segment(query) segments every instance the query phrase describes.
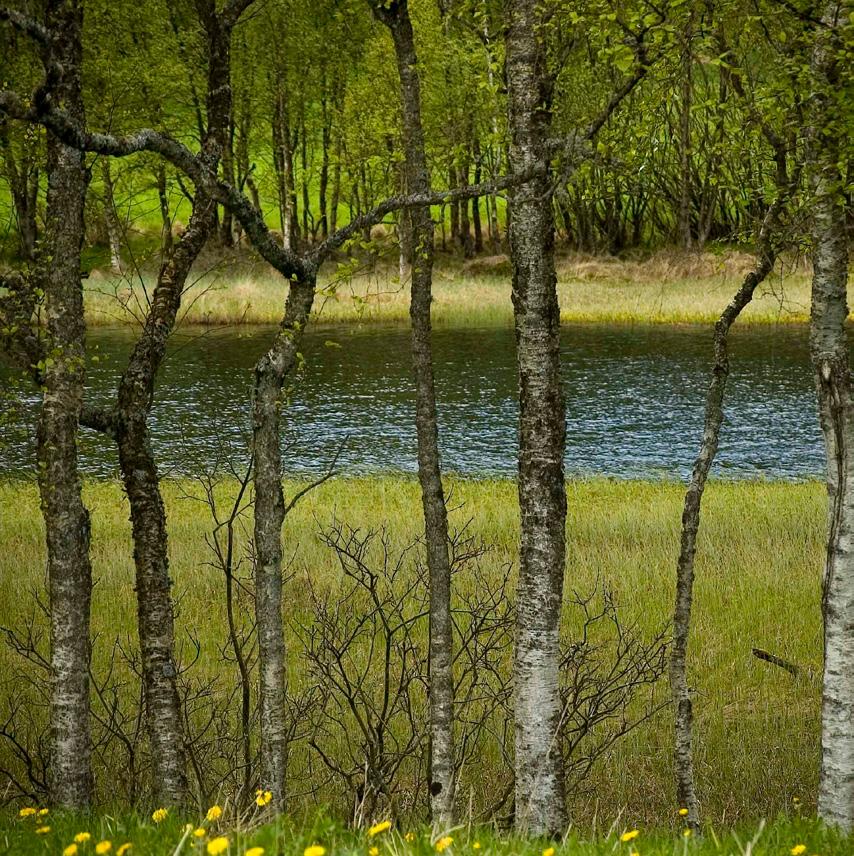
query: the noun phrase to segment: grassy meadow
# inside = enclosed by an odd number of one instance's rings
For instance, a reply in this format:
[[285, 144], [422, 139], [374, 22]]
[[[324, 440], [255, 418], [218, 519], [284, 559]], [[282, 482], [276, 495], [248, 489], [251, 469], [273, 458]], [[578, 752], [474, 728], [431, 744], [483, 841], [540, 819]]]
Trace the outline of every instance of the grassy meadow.
[[[563, 322], [636, 323], [713, 323], [754, 261], [750, 255], [739, 252], [690, 254], [662, 251], [647, 258], [629, 259], [572, 255], [558, 258], [558, 288]], [[200, 265], [184, 301], [183, 323], [215, 325], [279, 323], [286, 293], [282, 279], [264, 263], [241, 256], [213, 259]], [[440, 254], [434, 276], [433, 321], [438, 326], [483, 326], [512, 324], [509, 264], [505, 256], [482, 258], [463, 264]], [[408, 321], [409, 283], [400, 281], [388, 253], [373, 268], [342, 271], [328, 264], [321, 273], [314, 323], [383, 323]], [[154, 271], [143, 267], [143, 274], [118, 278], [97, 270], [86, 281], [86, 305], [89, 324], [112, 324], [140, 317], [154, 282]], [[760, 289], [738, 323], [803, 323], [809, 316], [809, 274], [803, 265], [778, 269]]]
[[[690, 659], [691, 680], [696, 689], [698, 783], [705, 819], [723, 827], [787, 813], [797, 797], [806, 814], [814, 812], [817, 783], [821, 652], [820, 575], [824, 513], [823, 488], [817, 483], [713, 482], [708, 489], [698, 554], [695, 623]], [[569, 482], [567, 586], [585, 593], [601, 580], [612, 589], [623, 620], [648, 637], [669, 620], [683, 487], [675, 483], [594, 480]], [[286, 520], [285, 551], [291, 561], [285, 601], [289, 618], [308, 619], [311, 608], [309, 589], [334, 591], [342, 579], [333, 553], [316, 535], [333, 517], [364, 529], [386, 525], [391, 543], [403, 547], [417, 537], [420, 514], [417, 482], [399, 477], [332, 479], [306, 497]], [[670, 716], [666, 709], [621, 740], [571, 798], [572, 815], [579, 829], [603, 831], [613, 823], [674, 829]], [[198, 490], [192, 482], [165, 481], [164, 488], [170, 524], [170, 552], [178, 609], [178, 638], [186, 654], [190, 633], [200, 640], [202, 654], [195, 668], [213, 676], [235, 667], [222, 661], [219, 647], [226, 639], [222, 574], [209, 566], [204, 537], [211, 527], [205, 506], [187, 497]], [[134, 626], [133, 570], [127, 507], [118, 484], [109, 481], [87, 483], [84, 496], [92, 514], [92, 553], [96, 583], [93, 608], [94, 669], [104, 669], [116, 638], [126, 638]], [[44, 545], [36, 488], [30, 484], [5, 482], [0, 489], [0, 627], [21, 626], [32, 609], [31, 593], [43, 589]], [[513, 482], [456, 479], [451, 482], [452, 526], [471, 522], [471, 530], [493, 547], [483, 562], [489, 574], [516, 560], [518, 523]], [[751, 648], [762, 648], [800, 666], [798, 678], [752, 657]], [[298, 687], [306, 669], [294, 638], [289, 639], [291, 684]], [[568, 608], [564, 632], [571, 638], [578, 629], [579, 613]], [[9, 674], [11, 653], [3, 649], [0, 671]], [[317, 805], [313, 797], [308, 806], [294, 802], [297, 815]], [[219, 490], [224, 500], [234, 487], [225, 483]], [[307, 772], [300, 768], [291, 775], [297, 783]], [[468, 786], [491, 788], [488, 779]], [[666, 695], [666, 678], [658, 692]], [[289, 483], [291, 495], [300, 485]]]

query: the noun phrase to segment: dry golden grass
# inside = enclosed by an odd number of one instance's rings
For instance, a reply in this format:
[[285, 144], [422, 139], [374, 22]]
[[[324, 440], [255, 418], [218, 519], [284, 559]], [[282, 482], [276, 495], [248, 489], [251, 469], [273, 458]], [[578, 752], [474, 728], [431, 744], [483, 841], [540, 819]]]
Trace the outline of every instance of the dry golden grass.
[[[562, 319], [567, 322], [658, 323], [706, 323], [716, 320], [753, 261], [749, 255], [732, 251], [726, 254], [660, 252], [650, 257], [620, 259], [598, 256], [569, 255], [558, 258], [558, 284]], [[188, 323], [223, 325], [238, 323], [279, 323], [287, 291], [284, 281], [263, 264], [240, 257], [230, 262], [219, 260], [215, 269], [200, 274], [186, 295], [182, 319]], [[509, 264], [504, 256], [480, 258], [465, 264], [441, 256], [435, 272], [433, 318], [437, 325], [484, 326], [512, 324]], [[395, 267], [381, 260], [374, 270], [343, 276], [330, 266], [323, 269], [314, 322], [329, 323], [405, 322], [408, 318], [408, 283], [400, 281]], [[804, 322], [807, 318], [809, 302], [809, 271], [802, 265], [781, 266], [762, 287], [742, 320], [749, 323]], [[146, 294], [137, 277], [132, 284], [95, 272], [87, 282], [87, 308], [90, 324], [117, 323], [142, 312]], [[153, 278], [144, 276], [146, 287], [150, 290]]]

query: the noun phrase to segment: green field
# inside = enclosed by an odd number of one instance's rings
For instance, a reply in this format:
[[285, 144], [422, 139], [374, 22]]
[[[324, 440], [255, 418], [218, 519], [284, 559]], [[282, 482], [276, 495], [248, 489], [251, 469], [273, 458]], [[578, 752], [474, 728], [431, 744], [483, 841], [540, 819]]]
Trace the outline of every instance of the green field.
[[[806, 813], [814, 812], [817, 783], [821, 660], [820, 575], [824, 510], [820, 484], [714, 482], [709, 486], [698, 554], [694, 640], [690, 653], [690, 680], [696, 688], [698, 785], [705, 819], [722, 827], [786, 813], [798, 796]], [[586, 592], [599, 580], [611, 587], [623, 620], [648, 637], [669, 620], [683, 487], [672, 483], [592, 480], [569, 483], [567, 588]], [[420, 512], [416, 482], [402, 478], [335, 479], [310, 494], [285, 521], [285, 553], [291, 560], [285, 600], [289, 620], [311, 617], [310, 590], [333, 592], [342, 580], [333, 552], [318, 541], [317, 532], [335, 517], [363, 529], [386, 525], [392, 545], [404, 546], [418, 535]], [[570, 798], [571, 814], [581, 829], [606, 829], [614, 822], [657, 828], [674, 824], [670, 714], [665, 710], [620, 741]], [[197, 489], [191, 482], [166, 481], [164, 487], [170, 523], [170, 550], [178, 609], [178, 638], [186, 655], [190, 632], [202, 644], [198, 672], [233, 680], [234, 664], [222, 664], [218, 647], [225, 639], [222, 574], [210, 568], [203, 535], [211, 528], [205, 507], [185, 496]], [[93, 517], [95, 671], [103, 670], [114, 639], [133, 635], [135, 613], [128, 509], [116, 482], [87, 483], [84, 494]], [[43, 534], [35, 486], [6, 482], [0, 490], [0, 626], [21, 626], [32, 607], [31, 594], [43, 589]], [[471, 530], [494, 548], [483, 560], [487, 574], [516, 561], [518, 525], [515, 486], [511, 481], [451, 480], [452, 525], [459, 526], [472, 519]], [[491, 787], [488, 754], [478, 775], [464, 780], [465, 793], [477, 806]], [[798, 678], [752, 657], [751, 648], [763, 648], [800, 666]], [[294, 688], [307, 678], [296, 638], [290, 631], [291, 681]], [[292, 811], [301, 816], [319, 801], [335, 803], [341, 795], [324, 792], [302, 804], [295, 798]], [[293, 782], [309, 774], [304, 752], [295, 752]], [[566, 609], [565, 632], [572, 639], [580, 621], [576, 609]], [[104, 789], [114, 772], [98, 766], [102, 800], [109, 802]], [[0, 673], [14, 664], [11, 653], [3, 650]], [[455, 585], [467, 585], [464, 574]]]

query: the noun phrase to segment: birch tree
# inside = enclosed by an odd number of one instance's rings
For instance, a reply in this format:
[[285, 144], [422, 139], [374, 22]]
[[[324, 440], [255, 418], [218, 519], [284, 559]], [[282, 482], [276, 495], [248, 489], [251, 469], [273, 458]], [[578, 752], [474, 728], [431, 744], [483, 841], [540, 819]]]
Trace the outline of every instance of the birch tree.
[[815, 372], [820, 424], [824, 438], [827, 463], [828, 514], [827, 545], [823, 578], [824, 662], [822, 701], [821, 762], [818, 809], [822, 819], [849, 832], [854, 826], [854, 401], [846, 331], [847, 307], [848, 247], [844, 186], [840, 166], [848, 154], [840, 101], [846, 91], [841, 87], [846, 71], [841, 55], [841, 40], [848, 13], [843, 3], [827, 3], [815, 28], [810, 104], [810, 168], [813, 197], [813, 273], [810, 330], [810, 351]]
[[[548, 171], [541, 169], [536, 176], [513, 190], [511, 197], [510, 249], [513, 268], [512, 292], [519, 382], [519, 445], [518, 488], [521, 529], [514, 678], [516, 826], [530, 835], [560, 832], [566, 823], [563, 772], [557, 737], [561, 711], [558, 679], [559, 639], [565, 558], [566, 493], [564, 480], [565, 406], [560, 371], [560, 320], [554, 261], [554, 222]], [[518, 173], [549, 164], [548, 140], [551, 118], [541, 4], [535, 0], [507, 0], [506, 53], [511, 169]]]
[[[420, 207], [402, 218], [403, 228], [409, 229], [409, 240], [401, 242], [408, 247], [411, 275], [411, 346], [416, 395], [416, 426], [418, 449], [418, 471], [421, 488], [430, 595], [429, 616], [430, 803], [435, 832], [442, 832], [453, 823], [454, 791], [453, 703], [454, 697], [452, 665], [451, 574], [448, 545], [448, 521], [441, 473], [431, 331], [432, 274], [434, 251], [434, 230], [429, 207]], [[400, 82], [406, 191], [427, 195], [430, 191], [430, 175], [427, 163], [421, 111], [421, 85], [413, 31], [407, 0], [396, 0], [392, 3], [371, 1], [374, 13], [389, 29], [394, 45]]]
[[[47, 539], [47, 574], [50, 610], [50, 711], [51, 741], [50, 799], [54, 805], [76, 809], [87, 808], [93, 797], [92, 753], [89, 705], [90, 614], [92, 575], [89, 552], [90, 518], [82, 499], [77, 454], [78, 422], [83, 405], [85, 374], [85, 333], [80, 258], [84, 237], [84, 204], [89, 178], [82, 153], [48, 134], [46, 245], [50, 251], [38, 258], [34, 277], [10, 276], [2, 281], [8, 293], [0, 301], [4, 349], [32, 373], [43, 391], [37, 429], [37, 460], [38, 482]], [[86, 122], [80, 75], [82, 58], [81, 35], [83, 20], [82, 4], [73, 0], [50, 0], [45, 7], [44, 25], [13, 11], [0, 9], [0, 18], [37, 41], [50, 79], [42, 93], [77, 122]], [[44, 293], [45, 326], [43, 335], [31, 325], [39, 289]]]

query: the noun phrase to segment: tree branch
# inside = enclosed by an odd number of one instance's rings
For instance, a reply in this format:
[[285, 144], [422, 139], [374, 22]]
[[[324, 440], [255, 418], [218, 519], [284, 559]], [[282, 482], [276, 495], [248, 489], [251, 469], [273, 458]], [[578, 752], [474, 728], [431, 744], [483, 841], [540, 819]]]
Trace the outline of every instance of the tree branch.
[[42, 24], [18, 11], [10, 9], [4, 7], [0, 7], [0, 21], [6, 21], [14, 28], [26, 34], [42, 45], [47, 45], [49, 38], [49, 32]]

